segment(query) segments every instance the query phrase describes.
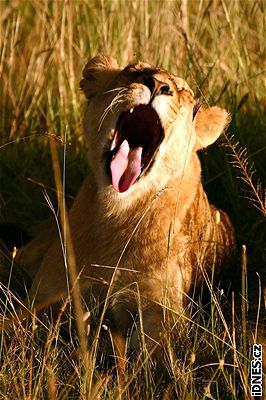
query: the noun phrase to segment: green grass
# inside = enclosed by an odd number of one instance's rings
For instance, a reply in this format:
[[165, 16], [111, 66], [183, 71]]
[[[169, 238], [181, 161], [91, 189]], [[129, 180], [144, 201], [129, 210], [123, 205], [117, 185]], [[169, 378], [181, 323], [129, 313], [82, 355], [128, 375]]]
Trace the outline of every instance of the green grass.
[[[88, 334], [89, 363], [77, 354], [77, 335], [53, 326], [47, 321], [1, 332], [1, 354], [0, 397], [4, 399], [150, 399], [234, 399], [249, 398], [249, 373], [252, 337], [255, 333], [257, 310], [262, 314], [266, 293], [259, 308], [259, 289], [258, 272], [265, 292], [265, 196], [257, 185], [266, 186], [265, 164], [266, 152], [265, 111], [265, 3], [261, 0], [166, 1], [124, 0], [53, 1], [0, 1], [0, 189], [0, 222], [13, 222], [27, 228], [51, 215], [43, 194], [44, 188], [56, 205], [56, 193], [48, 137], [56, 134], [66, 141], [66, 200], [70, 204], [84, 177], [89, 172], [86, 162], [86, 151], [82, 130], [82, 117], [85, 99], [78, 87], [82, 69], [87, 59], [99, 53], [114, 55], [122, 66], [140, 59], [165, 68], [186, 79], [197, 95], [210, 105], [219, 104], [232, 113], [232, 121], [227, 136], [201, 154], [204, 182], [210, 200], [227, 211], [234, 224], [240, 247], [247, 245], [247, 286], [241, 284], [241, 261], [228, 278], [233, 282], [234, 296], [229, 292], [222, 296], [229, 298], [223, 307], [220, 292], [209, 294], [211, 306], [207, 313], [199, 304], [188, 308], [187, 318], [179, 322], [180, 337], [166, 345], [171, 379], [165, 374], [156, 372], [150, 362], [144, 359], [145, 351], [127, 367], [121, 394], [118, 389], [116, 369], [113, 362], [103, 354], [102, 341], [98, 336], [97, 317]], [[240, 312], [241, 290], [248, 298], [247, 316]], [[63, 166], [64, 146], [58, 141], [59, 156]], [[8, 298], [8, 307], [12, 309], [13, 298]], [[248, 150], [241, 157], [240, 147]], [[69, 315], [66, 322], [74, 324]], [[234, 141], [240, 142], [238, 147], [234, 147]]]

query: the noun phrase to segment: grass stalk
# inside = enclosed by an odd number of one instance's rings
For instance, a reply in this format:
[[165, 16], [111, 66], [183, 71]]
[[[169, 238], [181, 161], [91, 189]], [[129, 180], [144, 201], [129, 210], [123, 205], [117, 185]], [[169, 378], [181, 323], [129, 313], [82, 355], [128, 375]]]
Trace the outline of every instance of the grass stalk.
[[[248, 297], [246, 281], [247, 277], [247, 261], [246, 246], [242, 244], [242, 285], [241, 283], [242, 291], [242, 303], [241, 308], [242, 316], [242, 320], [243, 342], [243, 354], [247, 356], [247, 333], [246, 329], [247, 323], [247, 317], [246, 313], [248, 301]], [[248, 371], [247, 359], [244, 359], [244, 372], [247, 377]]]
[[65, 200], [63, 194], [63, 190], [59, 163], [56, 145], [54, 140], [50, 140], [50, 145], [54, 175], [57, 191], [57, 196], [61, 219], [61, 228], [63, 231], [63, 236], [66, 240], [67, 258], [68, 272], [71, 286], [71, 290], [70, 294], [73, 299], [74, 308], [76, 317], [76, 323], [80, 346], [80, 356], [83, 361], [85, 369], [87, 368], [88, 358], [88, 354], [87, 343], [83, 319], [85, 312], [82, 302], [81, 293], [75, 259], [73, 244], [71, 237], [71, 233], [68, 216], [66, 211]]

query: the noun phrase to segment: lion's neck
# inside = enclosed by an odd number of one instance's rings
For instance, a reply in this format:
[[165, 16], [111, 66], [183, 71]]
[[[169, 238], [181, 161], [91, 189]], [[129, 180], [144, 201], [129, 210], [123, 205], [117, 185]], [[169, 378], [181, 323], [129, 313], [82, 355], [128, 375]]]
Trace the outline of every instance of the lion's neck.
[[[80, 191], [73, 205], [71, 212], [71, 218], [74, 225], [85, 218], [88, 223], [82, 225], [107, 225], [116, 229], [127, 227], [128, 231], [133, 229], [141, 221], [151, 229], [156, 221], [160, 221], [165, 225], [172, 224], [177, 229], [184, 221], [190, 209], [192, 208], [196, 198], [204, 199], [204, 193], [201, 181], [201, 172], [200, 163], [196, 154], [190, 162], [189, 169], [184, 171], [182, 177], [172, 176], [163, 187], [150, 188], [143, 192], [138, 197], [132, 196], [121, 196], [113, 190], [111, 186], [96, 190], [96, 185], [93, 176], [88, 177]], [[86, 215], [80, 211], [80, 204], [83, 204], [86, 209]], [[209, 206], [208, 201], [205, 207]]]
[[100, 189], [96, 195], [98, 204], [101, 204], [100, 211], [103, 215], [105, 220], [110, 218], [113, 221], [124, 223], [134, 223], [145, 215], [145, 219], [159, 219], [157, 218], [176, 219], [181, 223], [198, 192], [203, 190], [201, 182], [201, 172], [200, 163], [198, 158], [195, 154], [189, 165], [189, 169], [183, 171], [183, 173], [179, 176], [172, 175], [162, 186], [147, 187], [140, 192], [132, 192], [127, 195], [115, 193], [111, 185], [103, 190]]
[[[71, 211], [71, 222], [73, 233], [79, 247], [80, 242], [84, 241], [84, 247], [91, 255], [91, 262], [115, 265], [118, 259], [123, 255], [123, 259], [127, 259], [129, 263], [141, 265], [144, 270], [152, 261], [146, 262], [145, 254], [146, 250], [152, 253], [152, 259], [156, 261], [156, 265], [160, 265], [171, 256], [176, 260], [179, 253], [181, 265], [184, 258], [190, 260], [189, 265], [196, 263], [201, 263], [201, 255], [205, 258], [208, 250], [213, 251], [211, 243], [216, 243], [218, 236], [222, 246], [229, 240], [224, 233], [221, 237], [220, 233], [223, 222], [218, 226], [215, 225], [215, 209], [209, 203], [201, 182], [199, 160], [195, 157], [188, 172], [183, 175], [182, 179], [169, 179], [166, 186], [156, 191], [148, 191], [140, 198], [125, 209], [120, 201], [114, 202], [114, 197], [110, 198], [113, 202], [111, 210], [107, 191], [104, 197], [104, 191], [98, 194], [95, 188], [95, 183], [89, 179], [82, 188]], [[80, 204], [85, 204], [81, 210]], [[84, 227], [82, 232], [80, 226]], [[193, 247], [193, 254], [190, 252]], [[83, 221], [82, 226], [79, 221]]]

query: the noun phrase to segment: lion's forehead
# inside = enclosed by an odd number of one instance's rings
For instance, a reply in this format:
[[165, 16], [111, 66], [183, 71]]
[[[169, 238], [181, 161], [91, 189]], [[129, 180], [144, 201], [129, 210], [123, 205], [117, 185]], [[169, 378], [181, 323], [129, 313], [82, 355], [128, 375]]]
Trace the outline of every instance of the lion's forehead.
[[167, 82], [172, 84], [173, 88], [178, 91], [185, 90], [191, 93], [192, 96], [194, 96], [194, 93], [185, 80], [161, 68], [155, 67], [148, 63], [143, 62], [139, 62], [134, 64], [130, 64], [121, 71], [118, 77], [118, 81], [126, 80], [129, 84], [130, 83], [138, 82], [143, 75], [148, 76], [154, 76], [159, 80], [163, 82]]

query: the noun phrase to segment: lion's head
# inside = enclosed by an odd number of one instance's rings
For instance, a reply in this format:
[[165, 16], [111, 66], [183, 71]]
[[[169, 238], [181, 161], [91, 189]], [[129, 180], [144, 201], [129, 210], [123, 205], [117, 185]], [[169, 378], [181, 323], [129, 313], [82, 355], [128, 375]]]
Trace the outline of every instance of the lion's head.
[[162, 69], [140, 62], [120, 69], [115, 59], [108, 56], [97, 56], [88, 62], [83, 71], [83, 78], [80, 85], [88, 100], [88, 106], [84, 121], [84, 125], [89, 147], [89, 161], [92, 167], [93, 171], [97, 171], [96, 182], [100, 188], [109, 188], [111, 195], [123, 198], [129, 195], [135, 197], [150, 189], [159, 190], [166, 186], [171, 179], [179, 179], [184, 173], [196, 151], [213, 143], [219, 136], [229, 121], [228, 112], [218, 107], [200, 108], [194, 97], [193, 92], [185, 81]]

